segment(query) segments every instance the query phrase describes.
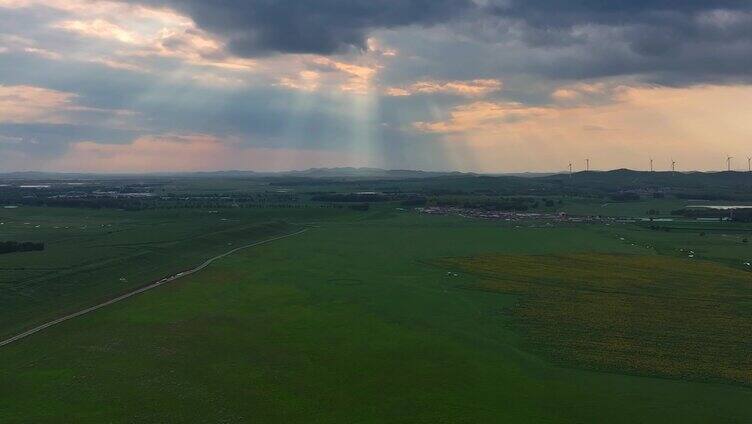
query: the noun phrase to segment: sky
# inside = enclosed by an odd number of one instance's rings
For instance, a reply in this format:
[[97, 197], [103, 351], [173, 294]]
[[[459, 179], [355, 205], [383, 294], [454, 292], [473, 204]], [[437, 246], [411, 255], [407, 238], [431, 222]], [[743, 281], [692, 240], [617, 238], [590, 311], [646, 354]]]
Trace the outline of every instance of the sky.
[[725, 170], [727, 156], [732, 156], [732, 168], [746, 170], [752, 151], [752, 5], [751, 1], [645, 0], [109, 0], [0, 0], [0, 171], [127, 172], [239, 170], [269, 171], [343, 166], [487, 172], [559, 171], [583, 168], [588, 157], [592, 169], [647, 169], [652, 157], [656, 170], [669, 169], [673, 159], [679, 170]]

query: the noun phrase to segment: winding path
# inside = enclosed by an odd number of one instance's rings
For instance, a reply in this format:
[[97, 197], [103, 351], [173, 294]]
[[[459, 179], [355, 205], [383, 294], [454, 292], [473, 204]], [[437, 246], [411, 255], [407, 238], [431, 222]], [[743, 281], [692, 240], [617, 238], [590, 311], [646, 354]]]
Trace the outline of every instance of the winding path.
[[296, 232], [241, 246], [211, 258], [202, 263], [196, 267], [159, 280], [151, 284], [111, 299], [107, 301], [45, 323], [19, 334], [5, 340], [0, 341], [0, 347], [10, 344], [39, 332], [45, 329], [69, 320], [89, 313], [129, 298], [160, 286], [178, 279], [195, 273], [207, 267], [215, 261], [241, 250], [301, 234], [307, 231], [307, 228]]

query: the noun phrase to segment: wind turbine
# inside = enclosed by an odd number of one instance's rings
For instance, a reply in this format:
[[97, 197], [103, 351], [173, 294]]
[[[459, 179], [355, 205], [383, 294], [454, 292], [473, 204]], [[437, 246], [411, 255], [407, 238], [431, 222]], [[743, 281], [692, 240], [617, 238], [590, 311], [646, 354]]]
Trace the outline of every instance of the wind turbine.
[[586, 165], [586, 171], [590, 171], [589, 170], [590, 159], [588, 158], [585, 159]]
[[731, 172], [731, 162], [733, 158], [734, 157], [729, 156], [728, 155], [726, 159], [727, 163], [727, 171]]
[[675, 172], [676, 161], [672, 159], [671, 162], [671, 168], [672, 172]]
[[654, 159], [650, 158], [650, 172], [653, 172], [654, 170], [653, 164], [653, 160]]
[[572, 173], [573, 169], [572, 169], [573, 167], [571, 161], [568, 166], [570, 176]]
[[752, 172], [752, 157], [747, 157], [748, 161], [748, 172]]

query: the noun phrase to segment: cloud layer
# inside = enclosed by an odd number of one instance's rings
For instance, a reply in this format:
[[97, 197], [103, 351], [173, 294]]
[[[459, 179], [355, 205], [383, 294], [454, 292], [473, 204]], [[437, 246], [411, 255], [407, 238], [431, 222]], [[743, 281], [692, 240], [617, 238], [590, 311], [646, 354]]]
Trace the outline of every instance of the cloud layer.
[[752, 104], [752, 4], [747, 1], [700, 1], [408, 0], [273, 0], [0, 0], [0, 169], [145, 169], [139, 163], [179, 170], [212, 168], [299, 167], [330, 165], [364, 165], [405, 168], [485, 170], [560, 169], [586, 153], [605, 166], [638, 165], [644, 155], [686, 155], [678, 160], [694, 167], [711, 169], [721, 162], [711, 156], [750, 156], [742, 139]]
[[198, 26], [227, 40], [232, 51], [240, 56], [251, 57], [273, 53], [308, 53], [329, 55], [354, 49], [366, 51], [369, 35], [376, 30], [397, 29], [408, 26], [424, 27], [443, 24], [489, 44], [521, 43], [530, 48], [549, 50], [548, 63], [539, 64], [540, 72], [546, 64], [569, 77], [591, 77], [633, 74], [646, 74], [663, 83], [684, 84], [692, 82], [748, 78], [748, 70], [752, 62], [752, 4], [747, 1], [696, 1], [642, 0], [638, 1], [484, 0], [376, 0], [329, 0], [310, 2], [290, 0], [224, 0], [218, 3], [195, 0], [147, 0], [152, 4], [172, 7], [192, 17]]

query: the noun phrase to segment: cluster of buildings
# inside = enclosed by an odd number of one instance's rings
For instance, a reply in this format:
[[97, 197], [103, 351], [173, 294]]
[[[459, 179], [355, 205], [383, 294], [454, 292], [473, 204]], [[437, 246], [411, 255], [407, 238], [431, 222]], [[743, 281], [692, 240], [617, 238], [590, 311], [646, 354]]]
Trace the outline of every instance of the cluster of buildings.
[[547, 213], [536, 213], [509, 211], [500, 211], [479, 209], [456, 207], [429, 206], [416, 208], [416, 212], [433, 215], [456, 215], [469, 218], [510, 221], [523, 220], [545, 220], [564, 221], [583, 220], [580, 218], [570, 218], [565, 212]]

